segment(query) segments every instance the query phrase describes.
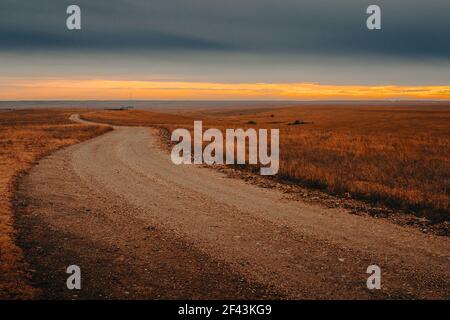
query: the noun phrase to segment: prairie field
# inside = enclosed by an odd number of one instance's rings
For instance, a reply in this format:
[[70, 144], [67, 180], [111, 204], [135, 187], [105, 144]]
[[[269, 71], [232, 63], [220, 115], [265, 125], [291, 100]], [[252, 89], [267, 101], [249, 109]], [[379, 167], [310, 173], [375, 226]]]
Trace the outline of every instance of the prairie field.
[[282, 180], [297, 183], [303, 186], [319, 189], [330, 194], [364, 200], [374, 204], [382, 204], [397, 209], [407, 210], [437, 222], [449, 221], [450, 187], [450, 106], [442, 105], [380, 106], [308, 106], [247, 110], [204, 110], [195, 112], [172, 114], [164, 115], [159, 113], [142, 111], [100, 111], [83, 114], [84, 119], [115, 124], [160, 126], [170, 131], [177, 127], [192, 128], [193, 120], [203, 120], [204, 127], [229, 128], [280, 128], [280, 169], [277, 177]]
[[[439, 225], [441, 235], [448, 235], [449, 214], [450, 156], [450, 107], [443, 104], [426, 106], [302, 106], [275, 108], [269, 107], [238, 109], [209, 109], [171, 110], [166, 113], [140, 110], [114, 111], [109, 110], [97, 111], [89, 109], [0, 110], [0, 299], [31, 298], [39, 296], [39, 287], [29, 279], [34, 270], [24, 258], [24, 252], [39, 252], [31, 249], [35, 242], [24, 246], [17, 241], [16, 232], [22, 229], [13, 214], [26, 205], [28, 197], [20, 197], [15, 184], [19, 177], [41, 158], [60, 148], [89, 139], [109, 131], [112, 127], [75, 123], [68, 119], [71, 114], [78, 113], [83, 119], [108, 124], [117, 125], [153, 127], [159, 128], [165, 144], [173, 129], [182, 127], [192, 130], [194, 120], [202, 120], [205, 128], [280, 128], [280, 169], [277, 176], [270, 178], [278, 183], [304, 187], [341, 198], [343, 203], [359, 199], [370, 204], [391, 207], [394, 213], [405, 211], [427, 219], [428, 223]], [[235, 166], [241, 170], [246, 170], [245, 178], [256, 168], [249, 166]], [[58, 166], [54, 166], [42, 177], [45, 182]], [[120, 185], [123, 181], [114, 176], [111, 181]], [[58, 175], [59, 184], [64, 185], [64, 179]], [[54, 210], [52, 199], [50, 207], [44, 210]], [[56, 210], [64, 216], [65, 210]], [[40, 199], [47, 197], [45, 190]], [[74, 190], [66, 194], [78, 194]], [[35, 236], [43, 237], [38, 231]], [[110, 135], [103, 138], [115, 137]]]
[[107, 126], [93, 126], [73, 123], [68, 118], [73, 111], [67, 110], [36, 110], [0, 111], [0, 251], [0, 298], [6, 299], [11, 298], [32, 298], [36, 291], [27, 284], [27, 279], [24, 272], [25, 268], [21, 249], [15, 245], [15, 234], [13, 218], [13, 196], [15, 180], [17, 176], [29, 169], [38, 159], [58, 149], [94, 137], [111, 129]]

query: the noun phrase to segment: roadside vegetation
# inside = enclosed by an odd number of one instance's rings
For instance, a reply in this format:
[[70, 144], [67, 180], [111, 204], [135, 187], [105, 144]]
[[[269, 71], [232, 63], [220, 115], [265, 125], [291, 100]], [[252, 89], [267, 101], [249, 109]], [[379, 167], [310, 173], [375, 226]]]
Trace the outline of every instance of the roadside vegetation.
[[15, 235], [13, 217], [13, 194], [17, 177], [28, 170], [38, 159], [58, 149], [93, 137], [104, 133], [112, 129], [107, 126], [95, 126], [73, 123], [68, 118], [74, 110], [32, 110], [0, 111], [0, 252], [0, 299], [24, 299], [31, 298], [36, 294], [35, 290], [27, 284], [27, 278], [25, 261], [21, 250], [15, 243]]

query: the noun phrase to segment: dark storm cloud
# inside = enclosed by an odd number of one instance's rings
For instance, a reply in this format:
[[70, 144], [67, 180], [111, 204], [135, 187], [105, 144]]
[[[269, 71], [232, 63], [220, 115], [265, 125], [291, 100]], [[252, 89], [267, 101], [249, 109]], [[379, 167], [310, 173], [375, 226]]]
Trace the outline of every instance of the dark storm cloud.
[[[450, 0], [435, 0], [431, 2], [415, 0], [378, 1], [356, 0], [245, 0], [238, 1], [222, 0], [76, 0], [72, 1], [50, 0], [0, 0], [0, 51], [39, 50], [105, 50], [124, 51], [181, 49], [268, 53], [324, 55], [387, 55], [405, 58], [450, 58]], [[365, 26], [366, 15], [365, 10], [369, 4], [379, 4], [382, 9], [382, 31], [368, 31]], [[82, 9], [82, 31], [69, 31], [65, 29], [66, 7], [71, 4], [78, 4]]]
[[111, 50], [122, 49], [132, 49], [136, 50], [143, 49], [156, 49], [160, 48], [169, 49], [220, 50], [226, 50], [230, 48], [215, 41], [201, 39], [194, 36], [187, 36], [154, 31], [136, 31], [130, 34], [119, 33], [119, 34], [92, 32], [80, 32], [63, 35], [56, 33], [42, 33], [37, 30], [10, 30], [1, 37], [1, 48], [12, 48], [21, 50], [44, 49], [65, 49], [69, 50], [76, 49], [94, 49], [98, 50], [105, 49]]

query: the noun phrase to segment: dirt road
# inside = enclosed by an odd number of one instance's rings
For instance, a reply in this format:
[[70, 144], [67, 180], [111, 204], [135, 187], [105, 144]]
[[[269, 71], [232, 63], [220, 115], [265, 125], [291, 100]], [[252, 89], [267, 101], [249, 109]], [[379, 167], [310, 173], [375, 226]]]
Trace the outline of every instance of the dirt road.
[[[152, 129], [142, 128], [116, 127], [114, 131], [94, 139], [57, 152], [41, 161], [19, 183], [16, 217], [20, 245], [24, 248], [32, 270], [33, 284], [41, 288], [43, 298], [245, 298], [450, 298], [450, 238], [421, 234], [417, 229], [398, 226], [384, 220], [350, 214], [342, 209], [329, 209], [288, 199], [280, 192], [251, 185], [241, 180], [228, 178], [213, 169], [173, 165], [169, 155], [159, 149]], [[82, 272], [82, 291], [67, 291], [65, 268], [72, 264], [80, 265]], [[382, 290], [368, 290], [366, 268], [373, 264], [380, 266], [382, 273]]]

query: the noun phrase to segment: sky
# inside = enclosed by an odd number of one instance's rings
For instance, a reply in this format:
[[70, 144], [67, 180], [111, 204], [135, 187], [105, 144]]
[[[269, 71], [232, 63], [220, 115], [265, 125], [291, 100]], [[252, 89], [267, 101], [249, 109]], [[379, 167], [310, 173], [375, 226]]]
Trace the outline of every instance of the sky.
[[[0, 0], [0, 100], [76, 100], [93, 99], [242, 100], [387, 99], [450, 99], [450, 0], [421, 1], [415, 0], [239, 0], [98, 0], [94, 1], [80, 0]], [[368, 30], [366, 26], [366, 9], [371, 3], [381, 6], [382, 30]], [[81, 9], [82, 29], [69, 31], [66, 27], [66, 7], [76, 3]]]

